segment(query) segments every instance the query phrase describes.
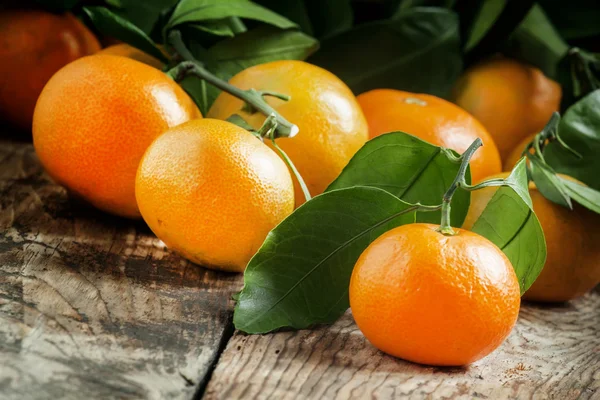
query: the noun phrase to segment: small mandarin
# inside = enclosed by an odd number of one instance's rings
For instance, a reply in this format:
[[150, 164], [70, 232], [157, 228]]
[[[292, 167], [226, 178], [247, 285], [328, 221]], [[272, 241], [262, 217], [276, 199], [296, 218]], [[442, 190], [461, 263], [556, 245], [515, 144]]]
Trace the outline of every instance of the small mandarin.
[[518, 143], [533, 132], [541, 131], [550, 118], [553, 112], [558, 111], [562, 94], [560, 85], [547, 77], [537, 68], [506, 58], [493, 58], [469, 68], [459, 79], [453, 91], [453, 101], [458, 105], [466, 110], [476, 118], [485, 126], [495, 142], [504, 161]]
[[520, 290], [516, 275], [510, 262], [500, 249], [483, 236], [457, 228], [454, 236], [447, 236], [437, 231], [436, 225], [418, 223], [401, 226], [389, 231], [378, 238], [362, 253], [353, 270], [349, 289], [350, 305], [356, 323], [365, 336], [374, 346], [387, 353], [416, 363], [441, 366], [462, 366], [481, 359], [498, 347], [510, 333], [517, 319], [520, 305]]
[[55, 74], [45, 87], [36, 105], [33, 124], [33, 140], [36, 153], [49, 175], [75, 195], [81, 197], [102, 210], [126, 217], [139, 218], [140, 214], [135, 199], [135, 177], [139, 162], [149, 144], [167, 129], [192, 119], [201, 117], [200, 111], [188, 95], [172, 80], [165, 74], [158, 70], [135, 60], [111, 55], [92, 55], [72, 62]]
[[[230, 80], [231, 84], [242, 89], [266, 90], [281, 93], [292, 97], [288, 102], [269, 96], [265, 97], [268, 103], [285, 118], [298, 126], [300, 131], [295, 137], [277, 139], [278, 145], [287, 153], [306, 183], [311, 195], [315, 196], [322, 193], [339, 174], [356, 152], [368, 140], [368, 127], [356, 99], [350, 89], [338, 78], [326, 70], [302, 61], [285, 60], [266, 63], [248, 68], [237, 74]], [[255, 128], [259, 128], [266, 118], [260, 113], [249, 114], [242, 110], [243, 102], [227, 93], [221, 93], [207, 114], [210, 118], [226, 119], [233, 114], [240, 114]], [[297, 207], [304, 202], [304, 196], [296, 179], [294, 178]]]
[[141, 160], [136, 180], [136, 197], [143, 218], [156, 235], [169, 247], [194, 262], [210, 268], [241, 272], [267, 236], [268, 232], [294, 210], [294, 191], [292, 179], [286, 165], [273, 151], [249, 132], [229, 122], [212, 119], [199, 119], [171, 128], [152, 143]]

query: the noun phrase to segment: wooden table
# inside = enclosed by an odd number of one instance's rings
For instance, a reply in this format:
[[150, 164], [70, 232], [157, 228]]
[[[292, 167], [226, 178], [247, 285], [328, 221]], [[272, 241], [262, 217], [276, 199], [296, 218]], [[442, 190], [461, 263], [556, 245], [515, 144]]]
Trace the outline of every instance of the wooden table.
[[30, 145], [0, 141], [0, 399], [187, 399], [191, 398], [222, 399], [250, 398], [295, 399], [399, 398], [490, 399], [600, 399], [600, 289], [570, 304], [545, 307], [524, 304], [517, 326], [507, 341], [492, 355], [466, 368], [435, 368], [419, 366], [384, 355], [366, 342], [348, 313], [332, 326], [294, 332], [249, 336], [234, 331], [231, 320], [233, 304], [230, 296], [241, 287], [241, 276], [207, 270], [190, 263], [168, 251], [143, 224], [108, 216], [69, 199], [64, 189], [52, 183], [43, 172]]

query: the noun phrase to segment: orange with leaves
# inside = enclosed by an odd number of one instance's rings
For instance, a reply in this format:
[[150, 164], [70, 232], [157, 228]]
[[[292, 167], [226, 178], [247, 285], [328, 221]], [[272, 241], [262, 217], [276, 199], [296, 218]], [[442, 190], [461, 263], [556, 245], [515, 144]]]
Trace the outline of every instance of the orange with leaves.
[[477, 137], [481, 138], [484, 146], [478, 150], [471, 159], [471, 174], [473, 182], [479, 182], [489, 175], [501, 172], [501, 165], [499, 153], [491, 137], [484, 127], [474, 118], [466, 112], [455, 105], [440, 98], [431, 95], [411, 93], [392, 89], [376, 89], [359, 95], [357, 99], [369, 124], [369, 133], [371, 138], [393, 131], [402, 131], [413, 135], [432, 144], [448, 148], [462, 154]]
[[32, 120], [35, 104], [44, 86], [55, 72], [72, 61], [100, 50], [100, 44], [94, 35], [76, 18], [71, 13], [57, 14], [36, 10], [12, 10], [0, 12], [0, 74], [2, 83], [0, 85], [0, 111], [3, 117], [16, 126], [27, 131], [31, 130]]
[[141, 161], [136, 181], [136, 197], [143, 217], [153, 231], [165, 244], [193, 262], [212, 268], [240, 272], [244, 270], [249, 260], [261, 245], [269, 231], [294, 210], [294, 190], [291, 176], [286, 166], [276, 153], [249, 132], [228, 122], [214, 119], [203, 119], [189, 122], [170, 129], [151, 144]]
[[[266, 97], [269, 104], [286, 119], [299, 127], [300, 131], [295, 137], [278, 139], [277, 143], [289, 156], [305, 181], [310, 192], [314, 196], [322, 193], [339, 174], [354, 154], [368, 140], [367, 125], [356, 99], [348, 87], [338, 78], [326, 70], [302, 61], [276, 61], [250, 67], [239, 73], [230, 80], [231, 84], [245, 90], [253, 88], [260, 91], [269, 91], [281, 93], [292, 97], [288, 102], [272, 97]], [[227, 93], [221, 93], [207, 114], [210, 118], [226, 119], [233, 114], [239, 114], [255, 128], [259, 128], [265, 120], [265, 116], [259, 113], [250, 114], [243, 110], [243, 102]], [[295, 178], [296, 206], [304, 203], [304, 197]]]
[[356, 264], [352, 274], [349, 291], [351, 309], [356, 323], [365, 336], [374, 346], [387, 353], [416, 363], [444, 366], [457, 366], [469, 364], [487, 355], [499, 346], [509, 334], [517, 320], [520, 304], [520, 290], [516, 275], [510, 262], [500, 249], [484, 237], [458, 228], [453, 236], [447, 236], [437, 231], [438, 226], [429, 224], [409, 224], [391, 230], [376, 239], [362, 254]]
[[139, 162], [148, 145], [158, 136], [169, 128], [202, 116], [192, 100], [177, 84], [161, 71], [131, 59], [109, 55], [94, 55], [82, 58], [66, 66], [53, 76], [40, 95], [35, 111], [33, 125], [33, 137], [35, 150], [41, 162], [51, 176], [74, 194], [83, 198], [102, 210], [122, 216], [135, 218], [140, 216], [134, 193], [135, 176]]

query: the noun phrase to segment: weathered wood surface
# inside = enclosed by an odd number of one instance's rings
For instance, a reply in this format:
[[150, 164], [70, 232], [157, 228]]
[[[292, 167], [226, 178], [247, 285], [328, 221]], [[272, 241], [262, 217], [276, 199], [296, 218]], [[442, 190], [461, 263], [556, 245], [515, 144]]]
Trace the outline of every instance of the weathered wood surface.
[[208, 271], [188, 263], [169, 252], [142, 224], [111, 217], [72, 202], [61, 188], [51, 182], [40, 168], [30, 145], [0, 142], [0, 399], [125, 399], [192, 398], [196, 392], [208, 399], [266, 398], [279, 399], [413, 398], [418, 399], [600, 399], [600, 289], [570, 304], [552, 307], [523, 306], [517, 327], [501, 348], [488, 357], [464, 369], [427, 368], [395, 359], [375, 350], [357, 329], [349, 312], [331, 327], [254, 336], [235, 333], [231, 339], [231, 294], [241, 286], [241, 276]]
[[222, 346], [231, 334], [231, 294], [241, 286], [239, 275], [212, 272], [193, 265], [170, 253], [142, 224], [111, 217], [71, 202], [62, 188], [50, 182], [37, 161], [30, 145], [0, 142], [0, 399], [27, 399], [192, 398], [198, 387], [202, 388]]
[[523, 305], [517, 325], [508, 339], [499, 349], [486, 358], [466, 368], [434, 368], [421, 366], [390, 357], [378, 351], [368, 343], [357, 328], [349, 311], [333, 326], [301, 331], [249, 336], [238, 333], [231, 339], [221, 357], [205, 394], [205, 399], [370, 399], [554, 399], [558, 400], [581, 399], [600, 399], [600, 291], [566, 305], [554, 307]]

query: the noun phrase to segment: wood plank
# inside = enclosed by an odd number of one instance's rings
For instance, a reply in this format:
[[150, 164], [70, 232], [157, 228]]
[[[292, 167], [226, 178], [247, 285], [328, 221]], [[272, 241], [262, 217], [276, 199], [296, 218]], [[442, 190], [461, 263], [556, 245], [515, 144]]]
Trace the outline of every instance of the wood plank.
[[600, 290], [563, 306], [543, 307], [527, 304], [522, 307], [517, 325], [505, 343], [488, 357], [464, 368], [438, 368], [421, 366], [388, 356], [376, 349], [365, 340], [348, 312], [333, 326], [301, 331], [249, 336], [236, 332], [221, 356], [206, 392], [205, 399], [367, 399], [561, 399], [600, 399]]
[[30, 145], [0, 142], [0, 397], [4, 399], [137, 398], [191, 398], [206, 377], [218, 354], [220, 344], [231, 336], [231, 294], [241, 286], [240, 276], [202, 269], [165, 250], [164, 245], [141, 223], [112, 217], [73, 202], [62, 188], [52, 183], [42, 170]]

